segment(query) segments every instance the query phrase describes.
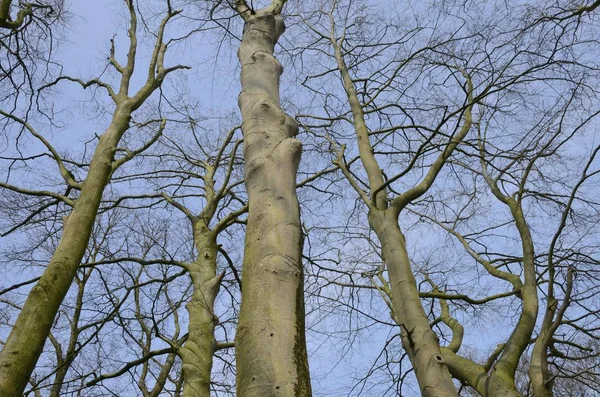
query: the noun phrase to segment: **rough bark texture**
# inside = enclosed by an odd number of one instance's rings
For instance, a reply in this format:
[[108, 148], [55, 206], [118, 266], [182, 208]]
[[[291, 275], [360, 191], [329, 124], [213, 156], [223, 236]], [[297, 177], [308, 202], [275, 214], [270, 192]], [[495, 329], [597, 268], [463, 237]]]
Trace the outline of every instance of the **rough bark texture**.
[[242, 91], [238, 99], [243, 119], [245, 175], [249, 206], [244, 258], [242, 303], [236, 339], [237, 365], [237, 393], [238, 397], [311, 396], [304, 328], [303, 271], [301, 260], [302, 236], [298, 202], [295, 189], [296, 175], [301, 153], [301, 143], [294, 138], [298, 129], [294, 119], [283, 112], [279, 105], [279, 78], [283, 69], [273, 55], [275, 45], [284, 28], [282, 17], [268, 13], [259, 13], [247, 16], [242, 44], [238, 53], [242, 69]]
[[194, 223], [194, 238], [198, 254], [197, 260], [188, 266], [194, 289], [191, 299], [186, 305], [189, 315], [189, 331], [188, 338], [185, 344], [178, 352], [183, 362], [184, 387], [183, 392], [183, 397], [210, 397], [210, 380], [213, 356], [215, 347], [214, 330], [217, 320], [214, 314], [214, 304], [220, 285], [221, 277], [216, 274], [216, 259], [218, 248], [216, 241], [216, 233], [211, 232], [204, 220], [200, 219]]
[[82, 185], [81, 192], [65, 225], [61, 241], [39, 281], [30, 293], [16, 322], [0, 354], [0, 395], [4, 397], [20, 397], [41, 353], [60, 305], [71, 285], [86, 249], [104, 189], [110, 179], [116, 147], [123, 133], [128, 129], [131, 109], [117, 108], [110, 126], [100, 138], [91, 162], [88, 174]]
[[393, 305], [398, 322], [402, 329], [402, 338], [403, 346], [409, 355], [418, 381], [422, 396], [427, 397], [457, 396], [457, 392], [454, 386], [444, 358], [442, 355], [437, 335], [430, 328], [428, 320], [421, 303], [415, 279], [411, 269], [406, 247], [404, 236], [399, 228], [397, 211], [393, 208], [384, 211], [371, 208], [369, 216], [370, 224], [381, 242], [383, 258], [387, 266], [391, 286]]

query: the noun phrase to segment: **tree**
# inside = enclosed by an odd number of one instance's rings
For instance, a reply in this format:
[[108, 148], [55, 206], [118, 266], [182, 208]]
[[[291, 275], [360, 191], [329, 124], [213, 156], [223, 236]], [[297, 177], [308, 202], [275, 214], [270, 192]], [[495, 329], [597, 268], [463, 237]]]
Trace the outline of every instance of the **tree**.
[[[99, 139], [86, 176], [82, 183], [76, 180], [52, 145], [30, 124], [24, 119], [2, 110], [0, 114], [18, 125], [44, 144], [55, 162], [67, 186], [67, 195], [23, 189], [4, 183], [2, 187], [24, 194], [34, 196], [47, 195], [73, 208], [65, 219], [62, 237], [44, 273], [31, 291], [0, 354], [0, 392], [8, 396], [21, 394], [42, 350], [58, 309], [72, 282], [85, 252], [104, 189], [113, 173], [122, 165], [133, 158], [137, 152], [144, 150], [152, 141], [140, 149], [127, 152], [125, 156], [115, 159], [117, 147], [126, 131], [130, 128], [131, 116], [162, 83], [167, 74], [184, 67], [182, 66], [165, 67], [164, 62], [167, 46], [163, 41], [165, 29], [170, 19], [179, 13], [169, 8], [156, 33], [156, 43], [148, 67], [148, 77], [144, 85], [133, 95], [129, 94], [131, 80], [135, 69], [137, 42], [137, 12], [132, 1], [127, 1], [126, 5], [130, 16], [129, 45], [126, 64], [122, 65], [116, 60], [113, 46], [109, 59], [110, 64], [120, 75], [120, 81], [117, 89], [99, 79], [86, 82], [68, 77], [59, 77], [54, 83], [64, 80], [74, 81], [85, 87], [96, 86], [105, 90], [114, 103], [115, 108], [111, 122]], [[69, 198], [68, 194], [72, 189], [80, 192], [76, 199]], [[158, 129], [157, 135], [161, 134], [164, 127], [164, 121]]]
[[20, 9], [16, 14], [14, 18], [11, 14], [11, 11], [13, 0], [3, 0], [0, 4], [0, 28], [15, 30], [19, 29], [26, 22], [26, 18], [35, 16], [34, 12], [40, 10], [47, 10], [50, 14], [54, 11], [52, 3], [25, 3], [19, 4]]
[[[53, 75], [30, 79], [27, 101], [8, 96], [2, 113], [9, 150], [0, 155], [6, 170], [0, 183], [3, 240], [0, 262], [11, 278], [0, 286], [0, 336], [4, 355], [24, 334], [21, 320], [46, 282], [66, 241], [77, 240], [79, 250], [52, 301], [54, 313], [29, 319], [33, 329], [47, 329], [30, 370], [18, 376], [0, 366], [0, 377], [20, 378], [25, 395], [255, 395], [510, 396], [595, 395], [600, 388], [598, 337], [600, 307], [595, 299], [598, 289], [598, 141], [598, 2], [398, 2], [153, 1], [138, 10], [137, 3], [127, 2], [129, 59], [150, 59], [149, 77], [138, 83], [139, 74], [128, 74], [131, 87], [157, 82], [137, 109], [130, 103], [139, 95], [119, 95], [127, 69], [115, 60], [122, 41], [111, 41], [108, 68], [118, 79], [116, 86], [107, 72], [92, 80]], [[91, 138], [85, 145], [64, 144], [46, 132], [60, 128], [61, 113], [50, 94], [68, 81], [92, 90], [93, 104], [82, 111], [105, 113], [102, 95], [109, 93], [111, 121], [126, 114], [127, 128]], [[159, 81], [165, 47], [195, 69]], [[241, 71], [240, 120], [235, 109], [234, 71]], [[110, 136], [122, 134], [108, 152], [100, 150]], [[151, 38], [150, 52], [135, 43], [137, 38]], [[93, 212], [82, 211], [85, 196], [93, 198]], [[94, 184], [92, 170], [105, 178]]]
[[[218, 348], [214, 335], [215, 326], [219, 320], [215, 314], [215, 302], [224, 273], [217, 274], [217, 256], [220, 250], [224, 253], [217, 243], [217, 237], [241, 215], [247, 211], [246, 204], [237, 210], [223, 213], [220, 203], [235, 193], [231, 190], [241, 183], [241, 181], [230, 182], [234, 169], [237, 150], [242, 141], [235, 142], [230, 155], [224, 156], [225, 150], [231, 143], [238, 127], [232, 129], [226, 134], [222, 144], [214, 156], [200, 163], [205, 173], [199, 178], [204, 181], [203, 194], [205, 205], [201, 212], [197, 215], [164, 193], [164, 198], [171, 204], [184, 213], [190, 222], [197, 256], [193, 262], [181, 264], [192, 279], [192, 296], [186, 305], [188, 313], [188, 335], [184, 345], [175, 349], [182, 361], [183, 396], [210, 396], [211, 374], [213, 355]], [[216, 188], [216, 175], [220, 168], [225, 168], [221, 188]], [[221, 219], [216, 220], [218, 210]]]
[[[471, 366], [455, 354], [462, 344], [463, 327], [451, 316], [445, 299], [463, 299], [443, 292], [432, 282], [433, 291], [419, 294], [405, 239], [399, 232], [396, 219], [411, 206], [421, 206], [435, 199], [435, 211], [449, 206], [453, 199], [451, 195], [438, 199], [427, 197], [445, 164], [453, 164], [453, 152], [460, 149], [473, 125], [473, 108], [477, 105], [478, 119], [485, 115], [491, 96], [495, 110], [514, 105], [512, 92], [527, 92], [546, 79], [566, 80], [577, 86], [577, 73], [594, 67], [586, 63], [579, 72], [570, 70], [564, 74], [560, 69], [573, 58], [561, 51], [563, 45], [578, 46], [572, 42], [566, 44], [560, 40], [571, 40], [571, 34], [556, 35], [558, 44], [547, 45], [538, 40], [539, 31], [503, 26], [495, 13], [493, 22], [480, 15], [482, 30], [474, 34], [460, 26], [446, 41], [440, 36], [428, 37], [421, 48], [418, 41], [422, 26], [400, 28], [391, 23], [383, 26], [370, 22], [366, 6], [334, 4], [331, 9], [314, 14], [305, 22], [313, 35], [310, 50], [329, 42], [332, 48], [327, 55], [336, 62], [347, 101], [337, 96], [338, 92], [324, 85], [321, 80], [334, 69], [329, 66], [311, 73], [305, 80], [312, 91], [323, 98], [324, 113], [302, 122], [309, 128], [322, 130], [344, 175], [368, 209], [369, 224], [377, 235], [388, 270], [389, 282], [377, 271], [376, 286], [387, 301], [403, 333], [403, 346], [410, 356], [423, 395], [457, 394], [447, 373], [436, 371], [426, 358], [419, 363], [415, 352], [426, 353], [420, 344], [426, 343], [432, 349], [428, 357], [439, 357], [440, 363], [446, 362], [454, 378], [477, 388], [481, 395], [517, 395], [516, 375], [517, 368], [531, 341], [538, 312], [538, 284], [541, 276], [536, 273], [533, 242], [519, 195], [499, 194], [500, 187], [488, 179], [494, 195], [509, 207], [522, 243], [524, 280], [510, 271], [501, 271], [486, 261], [484, 266], [493, 276], [510, 281], [514, 288], [511, 294], [485, 298], [489, 301], [517, 294], [523, 302], [520, 317], [506, 342], [493, 352], [485, 365]], [[453, 336], [448, 346], [440, 349], [418, 296], [441, 299], [441, 312], [428, 320], [451, 328]], [[549, 376], [536, 382], [534, 374], [540, 366], [534, 363], [530, 368], [530, 377], [537, 394], [543, 395], [541, 389], [551, 387]], [[347, 158], [346, 136], [338, 131], [348, 122], [355, 131], [356, 139], [350, 151], [354, 157]], [[457, 90], [450, 89], [450, 81], [461, 81], [464, 99], [455, 99]], [[496, 41], [494, 37], [486, 36], [486, 29], [503, 38], [488, 52], [487, 43]], [[431, 96], [417, 92], [412, 87], [422, 88], [421, 79], [427, 82], [427, 90], [435, 92]], [[471, 203], [481, 190], [474, 187], [465, 193]], [[547, 351], [548, 346], [540, 348], [541, 341], [550, 339], [543, 332], [537, 339], [538, 350]], [[494, 166], [502, 175], [511, 174], [508, 166]], [[456, 178], [456, 186], [470, 186], [463, 178]], [[464, 214], [473, 211], [455, 210], [460, 223]], [[415, 171], [423, 177], [411, 178], [410, 172]], [[406, 158], [405, 165], [391, 156]], [[430, 283], [432, 279], [425, 273], [420, 276]], [[397, 195], [389, 199], [387, 189]], [[398, 233], [393, 239], [389, 234], [397, 229]], [[439, 121], [431, 122], [437, 111]], [[389, 165], [383, 172], [381, 162]], [[446, 26], [439, 20], [434, 21], [439, 26]], [[346, 281], [343, 286], [357, 285]], [[490, 139], [482, 138], [480, 146]], [[525, 149], [529, 156], [534, 149]], [[348, 106], [342, 110], [333, 106]], [[521, 46], [529, 49], [520, 53]], [[516, 43], [516, 50], [508, 49]], [[527, 132], [520, 132], [521, 140]], [[514, 157], [512, 165], [520, 161]], [[382, 211], [390, 216], [378, 215]]]
[[275, 45], [285, 29], [281, 11], [286, 1], [274, 0], [267, 7], [257, 10], [252, 9], [245, 1], [236, 2], [236, 9], [245, 20], [244, 33], [239, 51], [242, 90], [238, 100], [243, 119], [245, 179], [248, 196], [248, 214], [243, 271], [244, 288], [242, 292], [242, 303], [236, 336], [237, 392], [239, 396], [311, 396], [311, 390], [305, 339], [302, 252], [302, 235], [298, 201], [296, 195], [296, 175], [301, 153], [301, 143], [294, 138], [298, 131], [297, 123], [279, 107], [279, 78], [283, 69], [273, 54]]
[[4, 109], [11, 109], [23, 106], [31, 110], [35, 95], [35, 88], [41, 83], [48, 82], [56, 71], [56, 65], [53, 58], [54, 52], [58, 48], [56, 36], [60, 36], [60, 32], [67, 22], [62, 0], [55, 0], [40, 2], [19, 2], [17, 7], [12, 0], [3, 0], [0, 4], [0, 55], [2, 59], [0, 66], [0, 100]]
[[[367, 207], [369, 223], [381, 242], [382, 256], [387, 268], [390, 280], [394, 317], [402, 329], [403, 348], [409, 353], [423, 396], [457, 395], [440, 349], [438, 339], [431, 329], [421, 303], [415, 278], [412, 272], [405, 239], [398, 224], [398, 217], [403, 209], [427, 192], [451, 154], [468, 133], [472, 125], [473, 85], [470, 75], [460, 66], [453, 66], [450, 61], [437, 61], [453, 75], [457, 73], [464, 78], [465, 99], [458, 109], [447, 112], [436, 127], [432, 128], [406, 169], [388, 179], [375, 156], [375, 148], [370, 142], [370, 136], [380, 132], [369, 130], [365, 114], [374, 112], [366, 107], [373, 106], [376, 97], [394, 83], [394, 79], [409, 62], [413, 56], [409, 56], [406, 62], [398, 62], [390, 77], [381, 84], [381, 89], [374, 88], [375, 93], [363, 106], [355, 85], [357, 78], [351, 75], [345, 57], [345, 47], [354, 45], [347, 28], [351, 26], [349, 10], [346, 14], [345, 27], [336, 30], [337, 3], [327, 14], [331, 28], [330, 32], [321, 32], [309, 24], [310, 29], [324, 40], [328, 40], [339, 71], [351, 113], [351, 122], [355, 131], [359, 158], [368, 182], [357, 182], [354, 172], [350, 170], [344, 155], [345, 145], [337, 149], [335, 165], [339, 166], [344, 175]], [[423, 152], [428, 153], [430, 141], [442, 147], [441, 152], [426, 172], [423, 178], [411, 188], [391, 199], [386, 188], [410, 171]], [[450, 121], [456, 122], [456, 127], [450, 127], [450, 133], [445, 135], [442, 131]], [[363, 191], [361, 184], [369, 189], [370, 197]], [[332, 147], [339, 146], [332, 139]], [[443, 136], [441, 143], [435, 138]], [[396, 130], [402, 127], [391, 126]], [[459, 121], [464, 117], [464, 122]]]

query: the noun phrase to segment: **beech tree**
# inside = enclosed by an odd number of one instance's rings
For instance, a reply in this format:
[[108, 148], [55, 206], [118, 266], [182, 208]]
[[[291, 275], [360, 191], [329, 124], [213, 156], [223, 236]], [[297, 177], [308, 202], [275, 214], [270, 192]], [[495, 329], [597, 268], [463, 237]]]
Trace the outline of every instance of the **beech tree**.
[[[548, 373], [549, 335], [561, 323], [558, 302], [553, 296], [554, 282], [550, 280], [546, 319], [539, 336], [534, 336], [540, 299], [538, 291], [545, 282], [545, 272], [536, 272], [534, 242], [519, 193], [501, 193], [507, 186], [504, 176], [518, 177], [517, 165], [523, 161], [516, 155], [504, 165], [495, 165], [502, 183], [483, 172], [494, 196], [508, 206], [522, 245], [522, 255], [516, 255], [523, 264], [520, 272], [504, 271], [498, 262], [493, 266], [488, 259], [476, 258], [492, 276], [510, 281], [512, 290], [480, 299], [444, 292], [429, 273], [450, 273], [444, 266], [432, 269], [409, 258], [406, 239], [398, 229], [397, 218], [403, 211], [427, 218], [413, 207], [431, 207], [438, 216], [448, 209], [456, 214], [455, 225], [474, 218], [475, 211], [453, 208], [457, 188], [447, 182], [439, 193], [430, 193], [446, 163], [455, 170], [446, 176], [457, 175], [455, 185], [463, 187], [470, 206], [480, 200], [481, 189], [458, 176], [466, 173], [453, 167], [454, 152], [463, 153], [463, 146], [479, 145], [482, 161], [489, 134], [503, 127], [484, 127], [488, 134], [475, 144], [467, 137], [475, 124], [478, 130], [489, 115], [505, 114], [503, 109], [518, 102], [511, 93], [537, 92], [549, 81], [564, 82], [568, 88], [561, 92], [556, 83], [557, 102], [567, 101], [567, 108], [552, 108], [528, 114], [544, 128], [557, 130], [547, 141], [540, 137], [523, 150], [530, 161], [521, 181], [522, 187], [533, 171], [541, 172], [534, 162], [553, 154], [597, 115], [593, 108], [571, 132], [566, 132], [562, 123], [568, 117], [570, 91], [579, 85], [578, 73], [587, 74], [596, 64], [581, 62], [567, 72], [561, 69], [575, 60], [561, 50], [564, 45], [575, 51], [578, 46], [570, 32], [562, 34], [553, 26], [542, 23], [537, 12], [519, 28], [503, 25], [496, 12], [491, 21], [479, 14], [481, 30], [472, 36], [470, 28], [456, 30], [448, 41], [441, 35], [428, 36], [419, 47], [424, 18], [417, 19], [415, 27], [371, 22], [367, 6], [334, 2], [331, 7], [304, 20], [313, 37], [311, 50], [325, 52], [330, 60], [326, 67], [309, 74], [304, 83], [322, 100], [324, 112], [314, 116], [302, 115], [307, 128], [321, 133], [346, 179], [368, 209], [368, 220], [380, 243], [381, 257], [387, 268], [387, 277], [382, 270], [339, 272], [335, 283], [343, 287], [371, 288], [352, 281], [352, 274], [368, 277], [390, 307], [394, 321], [400, 326], [404, 348], [408, 353], [423, 395], [456, 395], [457, 391], [450, 380], [450, 374], [464, 384], [474, 387], [480, 395], [521, 395], [525, 390], [518, 390], [516, 372], [533, 339], [532, 359], [529, 363], [529, 377], [535, 396], [551, 392], [553, 377]], [[450, 314], [448, 301], [464, 300], [471, 304], [479, 304], [516, 295], [524, 303], [517, 311], [520, 316], [505, 343], [500, 344], [482, 365], [455, 355], [463, 342], [464, 327]], [[584, 164], [585, 171], [571, 189], [576, 190], [595, 173], [589, 173], [589, 166], [595, 157], [594, 149]], [[340, 75], [341, 92], [323, 84], [324, 77], [336, 69]], [[446, 335], [440, 324], [452, 330], [447, 346], [440, 346], [430, 324], [436, 325], [440, 336]], [[571, 282], [567, 273], [564, 283], [563, 311], [568, 307]], [[423, 307], [429, 299], [440, 300], [439, 312], [430, 308], [429, 320]], [[552, 45], [539, 41], [538, 35], [549, 33], [546, 29], [556, 32]], [[495, 37], [485, 36], [486, 29], [503, 38], [489, 50], [481, 43], [495, 42]], [[487, 232], [469, 234], [468, 240], [481, 245]], [[342, 132], [347, 122], [356, 133], [354, 143]], [[450, 89], [450, 81], [457, 81], [465, 97], [456, 99], [456, 90]], [[420, 361], [415, 352], [424, 353], [423, 344], [430, 346], [430, 355]], [[549, 280], [556, 279], [555, 265], [548, 263]], [[516, 136], [524, 146], [529, 132], [522, 131]], [[560, 124], [551, 126], [543, 117], [560, 120]], [[463, 240], [468, 253], [475, 256], [476, 251]], [[431, 285], [432, 291], [419, 291], [419, 285]], [[452, 12], [444, 9], [441, 14], [452, 20]], [[421, 79], [427, 83], [427, 94], [422, 93]], [[522, 59], [519, 45], [528, 48]], [[571, 208], [568, 200], [562, 204], [569, 212]], [[491, 222], [483, 230], [496, 230]], [[563, 226], [559, 226], [555, 239], [562, 234]], [[448, 20], [435, 19], [439, 27]], [[527, 102], [520, 102], [523, 109], [529, 109]], [[397, 230], [396, 237], [390, 238], [391, 230]], [[440, 366], [431, 365], [436, 356]], [[381, 219], [380, 211], [391, 214]], [[545, 154], [536, 154], [540, 145]], [[506, 217], [498, 222], [506, 226]], [[384, 171], [380, 163], [388, 164]], [[448, 274], [446, 280], [455, 278]]]
[[[127, 21], [127, 37], [108, 40], [106, 69], [90, 80], [62, 75], [59, 56], [30, 57], [17, 68], [4, 68], [1, 77], [17, 88], [0, 98], [3, 127], [0, 264], [9, 278], [0, 282], [0, 395], [287, 396], [334, 395], [431, 396], [594, 396], [600, 389], [598, 278], [599, 177], [598, 158], [598, 1], [511, 2], [267, 1], [155, 1], [146, 3], [126, 0], [122, 15]], [[35, 20], [52, 31], [48, 3], [4, 3], [2, 32], [22, 39]], [[91, 129], [101, 131], [79, 145], [56, 136], [66, 118], [82, 110]], [[63, 94], [76, 86], [91, 94], [83, 105]], [[16, 40], [5, 45], [6, 59], [17, 60]], [[51, 9], [68, 16], [57, 1]], [[119, 62], [124, 44], [127, 62]], [[47, 59], [42, 69], [30, 68]]]
[[301, 154], [301, 143], [295, 139], [298, 129], [296, 121], [279, 107], [279, 77], [283, 70], [273, 53], [278, 39], [284, 33], [285, 27], [281, 12], [286, 1], [274, 0], [264, 8], [255, 10], [244, 1], [236, 2], [236, 9], [244, 19], [244, 32], [239, 52], [242, 90], [238, 99], [243, 121], [245, 182], [248, 193], [248, 214], [243, 271], [242, 275], [245, 285], [236, 335], [237, 393], [242, 396], [310, 396], [311, 392], [304, 329], [305, 325], [302, 254], [302, 235], [298, 201], [296, 195], [296, 176]]
[[[169, 6], [156, 34], [156, 42], [147, 68], [148, 76], [143, 86], [133, 94], [129, 93], [132, 76], [135, 70], [138, 32], [137, 11], [132, 1], [125, 2], [131, 20], [128, 31], [129, 43], [126, 63], [122, 64], [117, 60], [114, 46], [110, 49], [109, 64], [120, 76], [117, 89], [98, 78], [87, 81], [65, 76], [58, 77], [53, 84], [66, 80], [78, 83], [84, 88], [92, 86], [105, 90], [114, 103], [113, 117], [105, 132], [99, 138], [85, 177], [79, 182], [58, 153], [44, 135], [22, 117], [0, 109], [1, 115], [43, 144], [67, 186], [67, 194], [62, 194], [25, 188], [2, 182], [2, 188], [30, 196], [51, 196], [54, 201], [71, 207], [72, 211], [65, 216], [61, 240], [43, 274], [31, 291], [0, 353], [0, 392], [5, 395], [18, 395], [22, 393], [41, 353], [58, 309], [72, 282], [85, 252], [104, 189], [113, 173], [121, 166], [153, 143], [152, 139], [140, 148], [129, 151], [122, 157], [115, 159], [119, 142], [130, 126], [132, 115], [162, 83], [167, 74], [184, 67], [179, 65], [168, 67], [164, 65], [167, 46], [163, 41], [167, 24], [178, 12]], [[73, 190], [80, 193], [73, 199], [67, 195]], [[164, 122], [157, 128], [157, 135], [161, 135]]]

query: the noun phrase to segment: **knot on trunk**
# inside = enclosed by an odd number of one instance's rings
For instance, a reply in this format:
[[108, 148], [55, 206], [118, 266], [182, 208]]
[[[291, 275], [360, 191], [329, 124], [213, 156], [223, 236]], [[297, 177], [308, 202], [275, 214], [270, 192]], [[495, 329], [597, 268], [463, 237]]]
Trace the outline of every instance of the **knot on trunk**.
[[285, 30], [285, 25], [283, 19], [280, 15], [275, 15], [271, 13], [263, 14], [259, 13], [249, 16], [244, 27], [244, 35], [253, 30], [257, 30], [269, 34], [272, 38], [274, 43], [276, 43]]

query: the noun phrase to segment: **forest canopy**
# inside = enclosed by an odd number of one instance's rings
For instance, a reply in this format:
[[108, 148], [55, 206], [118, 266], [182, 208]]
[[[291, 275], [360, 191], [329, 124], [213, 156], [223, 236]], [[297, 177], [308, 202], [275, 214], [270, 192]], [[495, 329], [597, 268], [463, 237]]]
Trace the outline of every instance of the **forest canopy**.
[[597, 396], [600, 392], [600, 155], [600, 1], [308, 0], [109, 0], [90, 2], [0, 0], [0, 355], [0, 396], [304, 396], [465, 396], [506, 397]]

